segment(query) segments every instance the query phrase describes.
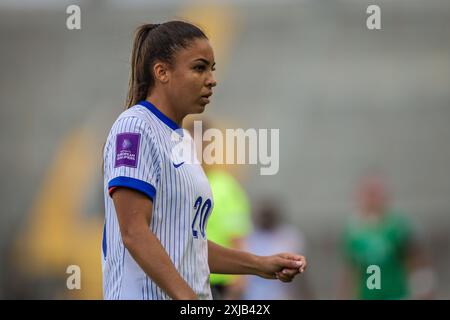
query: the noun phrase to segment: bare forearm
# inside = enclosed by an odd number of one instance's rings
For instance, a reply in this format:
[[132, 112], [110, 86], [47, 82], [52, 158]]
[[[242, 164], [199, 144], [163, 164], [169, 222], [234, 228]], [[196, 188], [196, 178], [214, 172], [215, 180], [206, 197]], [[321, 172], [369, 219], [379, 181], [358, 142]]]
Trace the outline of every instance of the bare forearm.
[[194, 292], [178, 272], [157, 237], [151, 232], [147, 230], [143, 230], [134, 233], [133, 236], [124, 237], [124, 243], [130, 253], [139, 265], [152, 280], [173, 299], [195, 299], [197, 298]]
[[247, 252], [223, 247], [211, 241], [208, 241], [208, 261], [211, 273], [230, 274], [258, 274], [260, 261], [260, 257]]

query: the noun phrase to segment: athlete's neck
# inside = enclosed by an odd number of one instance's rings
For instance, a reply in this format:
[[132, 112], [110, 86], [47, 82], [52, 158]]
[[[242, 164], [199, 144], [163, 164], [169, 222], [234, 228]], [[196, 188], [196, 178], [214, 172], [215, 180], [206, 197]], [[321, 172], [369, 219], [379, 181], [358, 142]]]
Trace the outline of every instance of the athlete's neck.
[[146, 99], [148, 101], [151, 103], [160, 111], [166, 116], [173, 121], [180, 127], [182, 127], [182, 123], [183, 121], [184, 115], [180, 115], [175, 112], [174, 108], [170, 108], [170, 103], [164, 95], [160, 95], [156, 93], [151, 93], [153, 94], [148, 95]]

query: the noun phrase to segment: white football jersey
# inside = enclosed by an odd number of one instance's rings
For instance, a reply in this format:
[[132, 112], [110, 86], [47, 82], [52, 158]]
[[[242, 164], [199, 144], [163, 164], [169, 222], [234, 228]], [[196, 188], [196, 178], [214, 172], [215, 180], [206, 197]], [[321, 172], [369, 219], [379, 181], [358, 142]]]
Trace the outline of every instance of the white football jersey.
[[213, 201], [209, 182], [200, 164], [187, 161], [173, 161], [172, 150], [179, 143], [172, 138], [174, 131], [179, 134], [181, 130], [176, 123], [167, 117], [148, 101], [142, 101], [121, 114], [113, 125], [107, 139], [104, 150], [104, 183], [105, 219], [102, 246], [103, 291], [105, 299], [171, 299], [145, 273], [135, 261], [123, 244], [117, 216], [111, 195], [115, 188], [122, 187], [130, 188], [141, 192], [150, 198], [153, 203], [152, 219], [149, 228], [160, 241], [180, 274], [201, 299], [212, 299], [209, 282], [208, 249], [206, 234], [206, 224], [213, 207]]

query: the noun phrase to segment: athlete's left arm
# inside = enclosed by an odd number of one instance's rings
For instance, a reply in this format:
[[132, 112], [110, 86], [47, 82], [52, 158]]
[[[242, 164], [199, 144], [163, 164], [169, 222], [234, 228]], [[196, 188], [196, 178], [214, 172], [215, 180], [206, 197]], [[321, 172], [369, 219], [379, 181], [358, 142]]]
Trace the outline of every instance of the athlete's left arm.
[[270, 279], [278, 279], [284, 282], [290, 282], [299, 273], [303, 273], [307, 266], [306, 258], [301, 255], [289, 253], [281, 253], [270, 256], [259, 256], [243, 251], [224, 247], [208, 240], [208, 262], [211, 273], [228, 274], [246, 274], [257, 275], [263, 278]]

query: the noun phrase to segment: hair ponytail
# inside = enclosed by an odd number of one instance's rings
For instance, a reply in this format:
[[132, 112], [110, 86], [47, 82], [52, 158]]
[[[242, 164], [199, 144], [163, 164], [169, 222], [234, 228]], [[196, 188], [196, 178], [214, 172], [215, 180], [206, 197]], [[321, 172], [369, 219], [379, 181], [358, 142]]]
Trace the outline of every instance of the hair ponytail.
[[[142, 72], [144, 67], [143, 64], [145, 60], [143, 54], [143, 48], [146, 39], [150, 31], [156, 28], [159, 24], [145, 24], [136, 29], [133, 45], [131, 57], [131, 67], [127, 99], [126, 104], [127, 108], [128, 108], [134, 105], [138, 102], [146, 98], [149, 87], [148, 79], [146, 77], [147, 72]], [[138, 71], [142, 70], [141, 72]]]

